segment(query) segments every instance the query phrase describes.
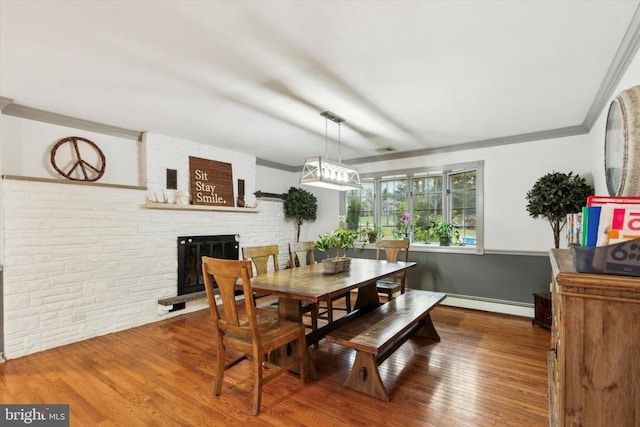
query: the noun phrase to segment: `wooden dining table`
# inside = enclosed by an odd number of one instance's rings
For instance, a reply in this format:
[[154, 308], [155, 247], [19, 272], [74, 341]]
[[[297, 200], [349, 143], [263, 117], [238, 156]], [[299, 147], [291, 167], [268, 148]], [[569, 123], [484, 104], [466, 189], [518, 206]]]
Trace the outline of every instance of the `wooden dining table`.
[[[353, 310], [346, 315], [312, 332], [307, 335], [307, 345], [316, 343], [333, 330], [347, 322], [357, 321], [358, 317], [370, 310], [380, 305], [376, 284], [378, 280], [417, 266], [415, 262], [390, 262], [383, 260], [352, 258], [350, 269], [339, 273], [329, 274], [324, 272], [322, 262], [303, 267], [290, 269], [285, 269], [256, 275], [251, 280], [252, 290], [257, 293], [277, 296], [279, 301], [279, 317], [286, 319], [302, 322], [301, 301], [317, 302], [326, 301], [357, 289], [358, 293]], [[277, 364], [279, 359], [286, 359], [295, 356], [284, 351], [273, 355], [273, 361]], [[309, 356], [308, 370], [310, 378], [317, 379], [317, 373]]]

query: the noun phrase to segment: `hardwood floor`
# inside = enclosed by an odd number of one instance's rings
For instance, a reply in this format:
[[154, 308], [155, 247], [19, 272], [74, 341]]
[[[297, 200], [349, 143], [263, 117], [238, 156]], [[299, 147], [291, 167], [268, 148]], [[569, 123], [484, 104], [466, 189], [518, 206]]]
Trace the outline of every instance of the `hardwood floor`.
[[70, 426], [184, 426], [259, 425], [338, 426], [350, 425], [429, 426], [548, 426], [546, 351], [549, 346], [549, 331], [531, 325], [530, 319], [441, 306], [432, 310], [432, 318], [442, 340], [436, 343], [412, 337], [380, 366], [380, 372], [392, 398], [389, 403], [343, 388], [341, 384], [350, 369], [355, 353], [351, 350], [321, 341], [318, 349], [309, 348], [320, 378], [302, 385], [295, 375], [284, 375], [264, 386], [261, 414], [256, 418], [251, 415], [252, 372], [248, 363], [244, 362], [227, 371], [221, 397], [212, 396], [215, 353], [211, 338], [212, 331], [210, 313], [205, 310], [8, 361], [0, 366], [0, 403], [70, 403]]

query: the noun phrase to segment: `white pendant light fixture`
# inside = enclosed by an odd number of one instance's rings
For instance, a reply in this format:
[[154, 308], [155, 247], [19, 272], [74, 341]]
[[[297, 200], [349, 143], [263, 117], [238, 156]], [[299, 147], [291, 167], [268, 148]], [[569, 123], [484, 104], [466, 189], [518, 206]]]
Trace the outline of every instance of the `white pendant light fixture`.
[[300, 184], [343, 191], [361, 188], [360, 179], [356, 168], [340, 162], [340, 126], [344, 119], [329, 111], [320, 113], [325, 119], [325, 156], [327, 156], [328, 136], [328, 121], [330, 120], [338, 124], [338, 161], [332, 161], [325, 157], [316, 157], [306, 158], [300, 178]]

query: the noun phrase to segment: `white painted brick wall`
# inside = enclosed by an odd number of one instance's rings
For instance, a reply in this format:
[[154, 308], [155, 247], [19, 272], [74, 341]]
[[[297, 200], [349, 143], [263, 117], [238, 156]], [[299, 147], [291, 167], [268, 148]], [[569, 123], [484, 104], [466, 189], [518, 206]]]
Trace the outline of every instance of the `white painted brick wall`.
[[[295, 225], [284, 218], [282, 201], [263, 201], [258, 204], [259, 213], [156, 210], [142, 207], [149, 191], [3, 179], [4, 253], [5, 357], [9, 359], [62, 345], [160, 320], [168, 316], [159, 314], [158, 298], [176, 295], [177, 283], [176, 237], [180, 235], [241, 234], [241, 247], [277, 243], [280, 248], [279, 264], [283, 268], [287, 262], [287, 243], [295, 240]], [[149, 189], [164, 188], [166, 168], [178, 169], [179, 186], [183, 189], [188, 176], [188, 155], [233, 163], [234, 175], [246, 180], [247, 195], [255, 191], [255, 158], [173, 139], [148, 135], [141, 151], [147, 153], [145, 174], [149, 180]], [[187, 303], [187, 309], [169, 314], [176, 315], [206, 307], [206, 300]]]
[[[140, 167], [146, 170], [146, 180], [150, 198], [155, 194], [160, 199], [162, 192], [166, 187], [166, 169], [174, 169], [178, 171], [178, 190], [164, 190], [171, 203], [180, 195], [187, 196], [190, 190], [189, 173], [189, 156], [198, 157], [232, 164], [234, 195], [237, 195], [237, 179], [245, 179], [245, 200], [248, 206], [253, 206], [256, 202], [253, 194], [256, 190], [256, 160], [255, 156], [236, 152], [193, 142], [146, 132], [143, 136], [143, 151], [146, 151], [146, 163]], [[281, 192], [286, 192], [289, 188], [284, 188]]]

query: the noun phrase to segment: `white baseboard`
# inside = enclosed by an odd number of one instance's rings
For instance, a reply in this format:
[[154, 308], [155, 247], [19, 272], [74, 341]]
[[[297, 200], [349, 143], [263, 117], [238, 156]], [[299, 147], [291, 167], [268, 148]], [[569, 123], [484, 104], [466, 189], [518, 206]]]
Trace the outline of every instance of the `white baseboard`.
[[534, 316], [534, 308], [532, 304], [515, 303], [507, 301], [493, 300], [485, 299], [474, 297], [470, 297], [462, 295], [449, 295], [441, 303], [441, 305], [472, 309], [491, 312], [506, 314], [524, 317], [533, 318]]

